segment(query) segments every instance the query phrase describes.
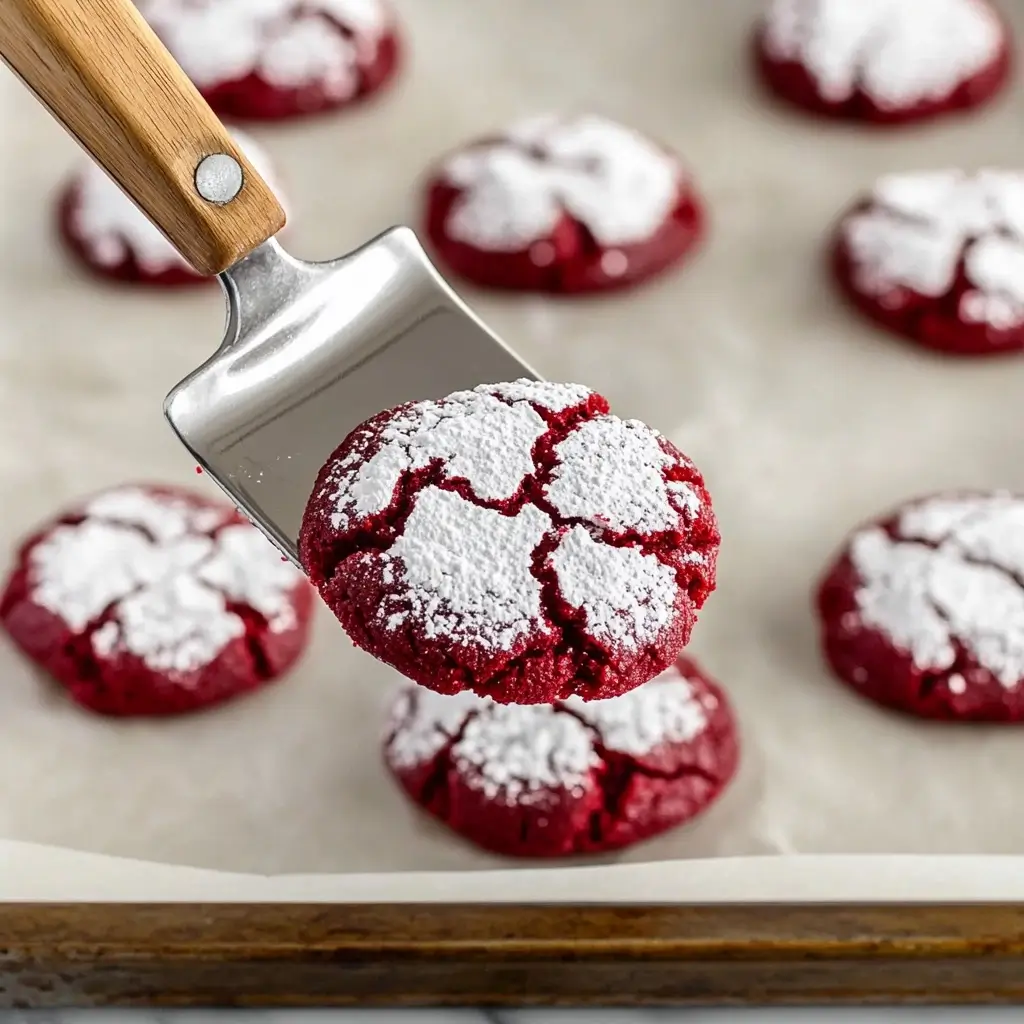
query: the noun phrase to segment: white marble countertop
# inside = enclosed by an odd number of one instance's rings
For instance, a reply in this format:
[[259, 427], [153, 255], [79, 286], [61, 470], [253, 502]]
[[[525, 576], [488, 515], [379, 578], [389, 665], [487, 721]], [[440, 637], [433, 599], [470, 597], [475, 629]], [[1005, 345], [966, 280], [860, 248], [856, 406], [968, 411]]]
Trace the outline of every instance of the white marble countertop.
[[0, 1024], [730, 1024], [735, 1021], [745, 1024], [911, 1024], [958, 1024], [975, 1021], [984, 1024], [1007, 1024], [1024, 1021], [1024, 1007], [954, 1007], [784, 1008], [768, 1009], [704, 1008], [658, 1009], [580, 1009], [492, 1010], [456, 1009], [410, 1010], [215, 1010], [149, 1011], [127, 1010], [0, 1012]]

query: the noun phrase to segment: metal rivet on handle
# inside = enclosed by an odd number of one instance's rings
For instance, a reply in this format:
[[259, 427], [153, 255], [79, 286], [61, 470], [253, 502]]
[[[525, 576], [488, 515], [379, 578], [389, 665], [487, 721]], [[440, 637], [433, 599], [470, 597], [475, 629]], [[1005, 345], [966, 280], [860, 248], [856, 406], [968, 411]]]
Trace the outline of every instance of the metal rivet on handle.
[[197, 167], [195, 173], [195, 182], [196, 188], [201, 197], [211, 203], [222, 205], [229, 203], [240, 193], [244, 182], [244, 176], [240, 164], [232, 157], [226, 154], [214, 154], [204, 158]]

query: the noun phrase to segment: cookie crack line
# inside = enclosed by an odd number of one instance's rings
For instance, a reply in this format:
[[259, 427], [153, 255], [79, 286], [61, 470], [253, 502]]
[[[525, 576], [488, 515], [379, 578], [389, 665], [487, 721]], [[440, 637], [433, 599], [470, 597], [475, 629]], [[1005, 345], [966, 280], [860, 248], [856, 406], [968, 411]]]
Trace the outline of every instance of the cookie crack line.
[[[161, 542], [155, 533], [142, 522], [113, 519], [108, 516], [80, 514], [61, 515], [49, 530], [31, 539], [25, 546], [26, 550], [34, 548], [38, 542], [54, 530], [63, 527], [76, 528], [89, 521], [101, 523], [109, 528], [137, 534], [154, 546], [159, 546]], [[94, 633], [115, 619], [119, 605], [144, 592], [152, 586], [152, 582], [140, 579], [124, 592], [113, 598], [76, 633], [84, 640], [90, 640]], [[218, 533], [227, 523], [208, 530], [191, 529], [191, 535], [215, 540]], [[212, 551], [188, 570], [198, 572], [201, 566], [211, 561]], [[226, 597], [219, 589], [203, 581], [204, 585]], [[32, 587], [28, 584], [26, 596], [30, 596]]]
[[[926, 699], [952, 675], [966, 676], [970, 672], [972, 659], [966, 642], [957, 630], [954, 618], [931, 594], [926, 594], [925, 599], [930, 609], [947, 626], [948, 638], [955, 654], [952, 662], [940, 672], [933, 669], [922, 671], [917, 689], [920, 699]], [[965, 564], [994, 571], [1014, 584], [1024, 592], [1024, 578], [994, 562], [977, 558], [955, 547], [951, 550], [943, 546], [955, 537], [956, 527], [951, 526], [942, 540], [917, 539], [910, 540], [889, 534], [895, 543], [918, 545], [933, 551], [954, 554]], [[962, 528], [972, 522], [983, 518], [984, 513], [980, 510], [966, 518], [958, 525]]]
[[[578, 424], [586, 418], [585, 410], [571, 410], [568, 416], [561, 416], [535, 402], [529, 402], [530, 407], [547, 423], [548, 429], [535, 440], [532, 453], [534, 471], [523, 477], [516, 493], [507, 498], [486, 499], [477, 495], [468, 477], [446, 475], [447, 459], [443, 456], [434, 457], [423, 469], [411, 471], [398, 478], [390, 503], [373, 521], [369, 529], [360, 532], [344, 544], [337, 545], [323, 567], [325, 579], [332, 582], [342, 562], [348, 557], [368, 547], [387, 553], [404, 527], [412, 511], [418, 494], [429, 487], [456, 494], [472, 505], [498, 512], [509, 518], [516, 518], [528, 504], [535, 504], [540, 490], [536, 483], [540, 477], [553, 471], [555, 459], [545, 460], [542, 451], [566, 438]], [[514, 408], [517, 402], [501, 395], [494, 395], [505, 407]], [[554, 520], [557, 516], [552, 508], [541, 508]], [[549, 440], [557, 434], [555, 441]]]
[[[551, 648], [557, 656], [579, 651], [579, 661], [573, 687], [585, 687], [582, 693], [600, 685], [601, 669], [605, 662], [606, 652], [599, 642], [587, 631], [587, 625], [583, 620], [586, 613], [581, 609], [577, 611], [562, 611], [562, 605], [568, 606], [562, 595], [554, 569], [545, 563], [557, 545], [557, 538], [547, 538], [538, 545], [534, 553], [535, 560], [530, 572], [541, 585], [542, 608], [549, 624], [560, 632], [552, 635]], [[655, 662], [663, 660], [655, 644], [642, 645], [638, 652]], [[579, 715], [574, 715], [585, 725], [590, 726]], [[680, 589], [686, 591], [680, 582]]]
[[[223, 599], [225, 613], [237, 617], [246, 629], [246, 640], [250, 640], [249, 617], [256, 618], [267, 629], [270, 625], [269, 620], [259, 611], [233, 599], [227, 589], [215, 582], [202, 578], [204, 568], [216, 562], [220, 554], [216, 546], [219, 536], [230, 527], [240, 525], [227, 519], [205, 528], [190, 523], [187, 537], [206, 538], [214, 544], [198, 561], [174, 570], [173, 579], [185, 576], [194, 578], [198, 585], [216, 594]], [[114, 599], [82, 629], [81, 635], [89, 639], [98, 629], [115, 619], [120, 604], [154, 587], [154, 581], [141, 579]], [[62, 517], [60, 525], [78, 526], [88, 520], [101, 523], [115, 530], [123, 530], [139, 534], [155, 547], [162, 547], [162, 540], [143, 523], [120, 520], [101, 515]], [[156, 584], [157, 589], [167, 584], [164, 579]], [[266, 662], [261, 650], [260, 661]]]
[[[513, 520], [528, 506], [536, 507], [551, 520], [551, 529], [533, 550], [533, 558], [552, 536], [556, 540], [565, 531], [577, 526], [586, 529], [595, 540], [613, 547], [633, 547], [684, 575], [672, 562], [671, 553], [664, 550], [677, 531], [668, 529], [646, 534], [638, 528], [617, 529], [582, 515], [568, 515], [560, 512], [545, 492], [561, 462], [554, 448], [570, 437], [581, 422], [589, 422], [580, 413], [567, 422], [551, 422], [555, 415], [531, 402], [534, 409], [549, 422], [549, 429], [534, 442], [534, 470], [522, 479], [516, 494], [504, 499], [485, 499], [476, 494], [469, 478], [446, 476], [446, 460], [442, 457], [435, 458], [423, 469], [408, 474], [399, 480], [389, 505], [366, 530], [362, 530], [337, 547], [324, 566], [324, 578], [332, 583], [346, 558], [368, 549], [388, 553], [414, 510], [416, 499], [429, 487], [457, 495], [469, 504], [494, 511]], [[664, 473], [665, 482], [700, 487], [699, 475], [681, 466], [669, 466]], [[710, 545], [696, 544], [690, 546], [694, 551]], [[513, 408], [514, 402], [503, 399], [503, 404]]]
[[[441, 746], [432, 756], [430, 770], [419, 791], [423, 805], [428, 808], [435, 806], [435, 802], [440, 796], [447, 803], [448, 797], [448, 784], [450, 773], [455, 770], [455, 761], [451, 753], [462, 739], [469, 725], [479, 714], [479, 710], [471, 710], [464, 717], [457, 729], [445, 734], [445, 739]], [[385, 751], [395, 741], [395, 737], [402, 727], [400, 722], [392, 731], [385, 744]]]
[[[589, 733], [594, 750], [601, 761], [602, 766], [606, 768], [613, 763], [623, 762], [623, 767], [628, 768], [630, 773], [657, 780], [674, 781], [685, 778], [697, 777], [715, 785], [721, 784], [720, 777], [707, 771], [697, 764], [683, 764], [672, 770], [659, 769], [641, 762], [636, 755], [615, 751], [606, 744], [597, 725], [578, 712], [564, 701], [557, 701], [554, 706], [559, 711], [571, 715], [579, 721]], [[713, 726], [711, 721], [706, 721], [702, 731], [711, 730]]]
[[[940, 540], [919, 537], [909, 538], [900, 535], [898, 522], [885, 527], [885, 532], [891, 541], [897, 544], [914, 545], [927, 548], [938, 553], [954, 555], [964, 564], [991, 571], [1003, 577], [1024, 592], [1024, 574], [1016, 572], [997, 562], [978, 557], [956, 545], [956, 532], [975, 522], [984, 521], [986, 513], [984, 509], [979, 509], [948, 529]], [[946, 614], [936, 607], [937, 613], [948, 622]], [[929, 597], [929, 603], [934, 604], [933, 598]]]
[[479, 696], [439, 697], [408, 682], [395, 694], [384, 739], [384, 761], [395, 781], [416, 804], [465, 838], [491, 852], [520, 857], [565, 857], [621, 849], [682, 825], [703, 813], [729, 785], [740, 759], [735, 720], [724, 692], [689, 659], [680, 659], [657, 680], [622, 697], [590, 704], [577, 697], [529, 707], [506, 706]]
[[[549, 706], [555, 714], [567, 714], [581, 724], [587, 733], [596, 761], [591, 767], [593, 784], [601, 799], [602, 815], [607, 817], [597, 838], [603, 838], [604, 832], [623, 820], [624, 806], [632, 780], [637, 777], [658, 781], [672, 782], [690, 778], [699, 779], [716, 788], [725, 785], [722, 778], [696, 764], [683, 764], [672, 770], [656, 768], [642, 762], [637, 755], [615, 751], [605, 744], [597, 727], [562, 701], [557, 701]], [[486, 713], [486, 707], [468, 711], [457, 729], [448, 735], [431, 758], [430, 771], [420, 790], [421, 800], [430, 807], [446, 787], [450, 773], [460, 771], [454, 752], [472, 723]], [[544, 755], [550, 777], [557, 777], [559, 770], [558, 753], [553, 749]], [[391, 745], [400, 728], [399, 724], [386, 739], [385, 746]], [[579, 847], [574, 843], [574, 849], [584, 850], [586, 845]], [[590, 834], [584, 828], [578, 835]], [[527, 778], [514, 780], [526, 784]], [[709, 722], [704, 728], [712, 728]]]
[[230, 506], [179, 487], [135, 483], [98, 492], [76, 504], [74, 511], [58, 516], [22, 544], [0, 603], [0, 620], [16, 647], [59, 682], [76, 702], [99, 714], [149, 717], [195, 711], [255, 688], [283, 674], [298, 659], [307, 640], [313, 593], [308, 584], [293, 566], [283, 564], [277, 551]]

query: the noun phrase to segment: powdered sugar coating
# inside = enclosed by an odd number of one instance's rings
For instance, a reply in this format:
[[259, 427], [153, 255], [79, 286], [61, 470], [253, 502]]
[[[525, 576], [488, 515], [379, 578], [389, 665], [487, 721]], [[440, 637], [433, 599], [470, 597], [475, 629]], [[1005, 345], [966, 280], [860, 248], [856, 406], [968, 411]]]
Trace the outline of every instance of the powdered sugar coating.
[[701, 699], [677, 666], [672, 666], [658, 677], [620, 697], [586, 702], [577, 697], [569, 697], [563, 705], [596, 730], [605, 750], [641, 757], [665, 745], [691, 742], [707, 728], [713, 697], [708, 693]]
[[882, 300], [903, 288], [932, 299], [947, 295], [954, 288], [961, 263], [968, 286], [959, 300], [959, 317], [966, 322], [984, 323], [1002, 331], [1024, 324], [1024, 173], [987, 169], [971, 175], [955, 169], [883, 177], [875, 185], [868, 203], [845, 217], [839, 231], [851, 265], [852, 284], [859, 292]]
[[560, 595], [569, 605], [585, 613], [587, 633], [599, 640], [629, 650], [654, 642], [668, 627], [675, 616], [678, 587], [675, 571], [652, 554], [646, 554], [634, 547], [615, 547], [596, 541], [583, 526], [571, 528], [559, 542], [549, 561], [557, 577]]
[[184, 674], [210, 664], [231, 641], [245, 634], [245, 622], [228, 604], [248, 605], [263, 615], [271, 632], [283, 632], [297, 625], [292, 595], [304, 578], [292, 565], [282, 562], [276, 550], [251, 525], [222, 525], [230, 513], [133, 487], [102, 494], [82, 508], [80, 521], [57, 526], [31, 548], [28, 558], [31, 602], [59, 617], [71, 630], [79, 633], [102, 618], [90, 639], [95, 653], [105, 657], [120, 651], [138, 657], [153, 670]]
[[121, 488], [103, 492], [89, 499], [83, 507], [84, 516], [137, 528], [160, 544], [177, 540], [192, 533], [210, 533], [230, 522], [233, 514], [228, 506], [206, 506], [168, 497], [158, 500], [149, 492], [141, 488]]
[[459, 782], [483, 794], [490, 801], [507, 805], [543, 807], [566, 793], [581, 798], [599, 791], [614, 753], [616, 770], [628, 771], [629, 758], [657, 772], [669, 773], [693, 762], [684, 752], [731, 725], [728, 703], [691, 662], [679, 662], [655, 679], [619, 698], [586, 702], [576, 697], [546, 705], [504, 705], [467, 693], [444, 697], [409, 684], [399, 689], [391, 703], [385, 735], [386, 762], [398, 773], [417, 773], [436, 763], [453, 768]]
[[512, 382], [477, 387], [476, 392], [492, 395], [510, 402], [525, 401], [553, 412], [562, 412], [585, 403], [593, 394], [591, 390], [581, 385], [531, 380], [525, 378]]
[[605, 525], [618, 532], [633, 531], [652, 533], [676, 528], [681, 514], [694, 515], [699, 509], [700, 501], [692, 487], [683, 482], [674, 486], [665, 474], [677, 463], [661, 446], [659, 434], [642, 422], [606, 416], [583, 423], [556, 446], [557, 464], [545, 491], [546, 497], [560, 514], [568, 518], [581, 518], [595, 525]]
[[355, 641], [411, 678], [443, 693], [471, 689], [499, 701], [538, 705], [575, 692], [610, 696], [646, 682], [668, 665], [685, 643], [696, 612], [711, 587], [718, 536], [706, 491], [694, 465], [649, 427], [609, 415], [604, 399], [585, 388], [520, 380], [458, 393], [436, 402], [419, 402], [382, 413], [353, 430], [321, 472], [303, 518], [299, 549], [304, 566]]
[[386, 0], [138, 0], [140, 9], [194, 83], [203, 90], [255, 74], [271, 86], [292, 89], [315, 84], [334, 100], [343, 101], [356, 95], [360, 82], [360, 66], [372, 61], [383, 38], [392, 29], [392, 14]]
[[479, 789], [490, 799], [522, 804], [545, 800], [554, 791], [576, 791], [588, 783], [590, 772], [600, 764], [589, 730], [575, 717], [549, 705], [521, 706], [489, 703], [469, 719], [451, 754], [456, 771], [471, 787]]
[[1003, 25], [985, 0], [769, 0], [763, 21], [762, 46], [767, 56], [774, 61], [799, 63], [813, 79], [822, 98], [829, 103], [843, 103], [860, 90], [881, 110], [911, 108], [925, 102], [939, 102], [998, 60], [1005, 43]]
[[457, 737], [469, 715], [488, 705], [488, 701], [468, 691], [449, 696], [443, 696], [421, 687], [401, 686], [389, 713], [387, 728], [387, 754], [390, 765], [400, 770], [415, 768], [428, 763]]
[[653, 236], [671, 214], [686, 180], [678, 160], [637, 132], [599, 116], [560, 117], [549, 115], [514, 123], [498, 140], [483, 142], [452, 155], [442, 166], [442, 177], [463, 192], [450, 211], [445, 229], [451, 238], [490, 252], [518, 252], [548, 237], [566, 214], [582, 224], [600, 246], [621, 246], [642, 243]]
[[432, 487], [419, 493], [404, 529], [383, 558], [386, 566], [393, 567], [397, 586], [380, 608], [378, 615], [391, 631], [402, 627], [411, 617], [430, 639], [443, 638], [492, 650], [510, 650], [520, 638], [549, 631], [541, 603], [541, 583], [531, 572], [532, 554], [552, 525], [549, 517], [535, 506], [525, 506], [515, 517], [473, 504], [457, 494]]
[[[84, 248], [91, 262], [102, 268], [117, 268], [131, 258], [141, 270], [150, 275], [158, 275], [170, 270], [183, 270], [194, 273], [189, 265], [167, 239], [96, 163], [89, 161], [84, 163], [69, 185], [71, 192], [69, 219], [69, 229]], [[259, 145], [243, 132], [235, 130], [232, 134], [236, 142], [259, 173], [281, 198], [268, 157]]]
[[958, 646], [1006, 688], [1017, 688], [1024, 679], [1024, 546], [1024, 501], [1008, 495], [957, 499], [931, 499], [905, 509], [898, 518], [891, 534], [880, 526], [862, 531], [851, 540], [849, 556], [860, 582], [855, 595], [860, 623], [883, 633], [895, 647], [910, 654], [916, 667], [925, 672], [951, 669], [958, 659]]
[[[332, 501], [337, 505], [331, 521], [334, 529], [346, 529], [354, 520], [385, 510], [393, 499], [395, 489], [404, 474], [421, 470], [438, 460], [443, 462], [446, 479], [467, 479], [476, 496], [486, 501], [511, 498], [534, 468], [532, 452], [534, 444], [547, 430], [547, 424], [530, 403], [532, 381], [500, 386], [510, 388], [511, 403], [502, 400], [486, 387], [452, 394], [441, 402], [421, 402], [411, 405], [389, 420], [379, 435], [383, 445], [369, 460], [361, 461], [357, 451], [337, 467], [339, 472], [328, 481]], [[536, 392], [555, 402], [568, 402], [571, 393]]]

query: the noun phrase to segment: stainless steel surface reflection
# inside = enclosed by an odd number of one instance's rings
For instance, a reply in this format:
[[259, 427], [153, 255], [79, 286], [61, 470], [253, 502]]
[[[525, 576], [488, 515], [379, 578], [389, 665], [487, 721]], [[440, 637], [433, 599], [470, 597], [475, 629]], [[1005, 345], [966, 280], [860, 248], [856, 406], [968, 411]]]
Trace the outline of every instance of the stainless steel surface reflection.
[[433, 398], [482, 383], [538, 376], [464, 305], [432, 266], [411, 230], [396, 227], [348, 256], [328, 263], [307, 263], [291, 257], [272, 239], [220, 276], [229, 301], [225, 339], [216, 353], [169, 392], [164, 413], [181, 441], [238, 506], [295, 562], [302, 514], [317, 474], [331, 452], [357, 424], [383, 409], [406, 401]]

